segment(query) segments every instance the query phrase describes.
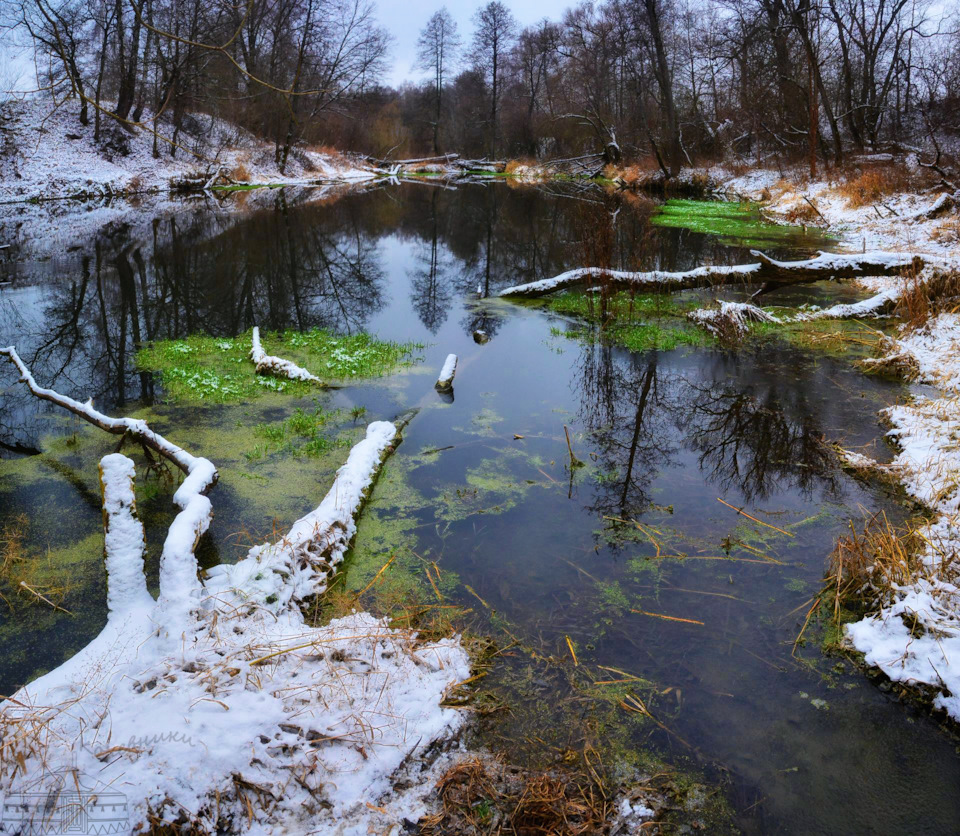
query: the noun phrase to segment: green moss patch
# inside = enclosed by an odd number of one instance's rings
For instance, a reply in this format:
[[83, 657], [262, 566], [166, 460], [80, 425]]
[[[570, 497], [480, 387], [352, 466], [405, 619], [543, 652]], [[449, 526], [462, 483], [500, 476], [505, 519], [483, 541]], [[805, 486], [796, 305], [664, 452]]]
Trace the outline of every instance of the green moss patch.
[[659, 227], [682, 228], [714, 236], [723, 244], [744, 247], [768, 247], [772, 245], [797, 247], [813, 249], [822, 246], [831, 240], [818, 230], [772, 223], [763, 218], [758, 204], [748, 203], [678, 199], [669, 199], [650, 220], [652, 224]]
[[[194, 336], [179, 340], [157, 341], [141, 349], [135, 357], [138, 368], [159, 374], [167, 400], [179, 403], [213, 402], [224, 403], [253, 400], [270, 391], [305, 396], [316, 389], [314, 384], [255, 374], [254, 364], [249, 359], [251, 336], [246, 334], [233, 338]], [[267, 352], [289, 359], [325, 380], [338, 381], [377, 377], [414, 365], [421, 360], [416, 353], [423, 348], [423, 344], [382, 341], [365, 334], [338, 336], [322, 329], [314, 329], [306, 332], [292, 331], [264, 335], [262, 339]]]

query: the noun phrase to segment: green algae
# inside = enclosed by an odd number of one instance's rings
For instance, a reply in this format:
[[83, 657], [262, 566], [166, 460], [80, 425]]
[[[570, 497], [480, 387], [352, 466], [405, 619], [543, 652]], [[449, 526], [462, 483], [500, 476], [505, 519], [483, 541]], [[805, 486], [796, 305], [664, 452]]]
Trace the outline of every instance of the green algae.
[[651, 218], [651, 224], [660, 227], [688, 229], [692, 231], [713, 236], [721, 243], [730, 246], [761, 248], [775, 246], [814, 249], [827, 245], [832, 240], [818, 230], [772, 223], [764, 218], [757, 203], [742, 202], [705, 201], [684, 199], [668, 199]]
[[[156, 341], [140, 349], [136, 355], [137, 368], [158, 374], [168, 401], [180, 403], [219, 403], [246, 402], [262, 397], [269, 391], [303, 397], [316, 390], [314, 383], [258, 375], [249, 357], [252, 341], [249, 333], [233, 338], [227, 338], [196, 335], [176, 340]], [[364, 333], [338, 336], [320, 328], [304, 332], [294, 331], [262, 335], [268, 353], [279, 354], [327, 381], [344, 381], [383, 376], [418, 363], [423, 359], [416, 355], [423, 347], [421, 343], [381, 341]]]

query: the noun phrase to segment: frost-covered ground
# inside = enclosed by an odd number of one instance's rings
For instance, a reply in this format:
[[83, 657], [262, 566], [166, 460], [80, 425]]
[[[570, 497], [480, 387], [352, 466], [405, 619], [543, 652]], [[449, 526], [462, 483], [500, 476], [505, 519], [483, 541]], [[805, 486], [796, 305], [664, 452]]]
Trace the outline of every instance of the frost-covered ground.
[[[342, 157], [298, 148], [292, 155], [282, 175], [275, 162], [273, 145], [259, 140], [242, 129], [211, 116], [199, 114], [188, 116], [185, 130], [179, 135], [175, 158], [171, 156], [171, 144], [158, 140], [158, 157], [153, 155], [154, 135], [143, 128], [123, 129], [107, 116], [102, 117], [102, 137], [99, 144], [94, 141], [93, 112], [87, 126], [80, 124], [78, 103], [70, 99], [55, 109], [47, 98], [31, 98], [0, 103], [0, 202], [75, 196], [94, 196], [169, 190], [174, 183], [185, 178], [207, 180], [220, 170], [240, 183], [270, 183], [355, 182], [375, 175]], [[160, 132], [171, 136], [170, 126], [164, 126]], [[149, 114], [140, 121], [149, 125]]]
[[[718, 184], [722, 192], [762, 203], [764, 212], [771, 220], [789, 223], [805, 222], [823, 228], [839, 237], [841, 248], [851, 251], [887, 250], [900, 252], [907, 251], [943, 256], [960, 257], [960, 232], [956, 212], [928, 217], [941, 195], [939, 191], [927, 193], [904, 192], [891, 195], [873, 204], [853, 208], [838, 186], [840, 182], [809, 181], [798, 168], [782, 174], [774, 169], [757, 169], [738, 176], [723, 167], [715, 167], [707, 172], [712, 182]], [[917, 161], [908, 157], [904, 165], [917, 172]]]
[[960, 314], [943, 312], [920, 329], [901, 337], [884, 360], [914, 371], [920, 381], [935, 385], [941, 392], [935, 397], [917, 395], [910, 402], [885, 409], [883, 413], [891, 428], [888, 435], [900, 450], [892, 462], [883, 466], [853, 452], [847, 456], [852, 466], [882, 470], [897, 478], [911, 496], [935, 512], [934, 520], [920, 529], [924, 545], [914, 577], [893, 585], [878, 612], [846, 627], [850, 643], [865, 655], [867, 663], [878, 667], [893, 680], [911, 686], [927, 686], [936, 694], [933, 704], [960, 722]]

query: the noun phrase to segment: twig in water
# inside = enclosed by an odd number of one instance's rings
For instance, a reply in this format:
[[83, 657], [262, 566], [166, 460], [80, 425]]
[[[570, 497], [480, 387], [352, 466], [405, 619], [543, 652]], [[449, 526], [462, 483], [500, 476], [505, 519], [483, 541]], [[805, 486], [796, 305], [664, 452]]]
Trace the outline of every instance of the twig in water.
[[718, 498], [718, 501], [740, 514], [757, 523], [791, 537], [795, 537], [796, 536], [792, 533], [762, 521], [720, 498]]
[[569, 636], [565, 636], [566, 642], [573, 660], [575, 667], [579, 666], [579, 664], [574, 648], [573, 644]]
[[21, 581], [20, 586], [32, 594], [38, 599], [46, 603], [55, 610], [61, 611], [67, 614], [74, 615], [70, 611], [56, 604], [46, 597], [28, 585], [25, 581]]
[[577, 458], [574, 453], [571, 442], [569, 431], [566, 425], [564, 425], [564, 429], [570, 458], [571, 469], [582, 467], [586, 464]]
[[680, 622], [694, 624], [704, 626], [704, 622], [697, 620], [671, 616], [631, 608], [631, 612], [670, 621]]

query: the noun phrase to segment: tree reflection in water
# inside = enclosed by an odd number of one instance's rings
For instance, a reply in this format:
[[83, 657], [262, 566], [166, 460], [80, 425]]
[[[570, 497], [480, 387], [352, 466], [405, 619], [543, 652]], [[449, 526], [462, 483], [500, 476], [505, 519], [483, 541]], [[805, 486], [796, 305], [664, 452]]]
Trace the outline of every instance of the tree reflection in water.
[[[108, 225], [54, 262], [34, 261], [17, 247], [19, 262], [10, 266], [10, 251], [5, 251], [5, 276], [14, 277], [15, 303], [4, 301], [9, 289], [0, 293], [0, 343], [16, 343], [40, 378], [52, 386], [89, 394], [104, 408], [154, 398], [152, 375], [134, 373], [132, 357], [143, 342], [201, 333], [234, 337], [257, 324], [266, 330], [320, 326], [343, 332], [361, 331], [388, 302], [384, 239], [390, 237], [415, 244], [400, 253], [415, 319], [408, 322], [409, 339], [436, 334], [457, 307], [462, 313], [458, 324], [468, 334], [481, 329], [492, 338], [503, 324], [503, 316], [488, 304], [474, 304], [510, 284], [547, 277], [601, 255], [588, 241], [601, 238], [603, 258], [618, 267], [642, 264], [670, 269], [682, 269], [702, 260], [724, 261], [739, 255], [703, 236], [676, 229], [651, 231], [648, 201], [576, 185], [513, 189], [501, 183], [457, 188], [375, 187], [339, 199], [309, 190], [266, 191], [229, 197], [247, 207], [230, 213], [193, 202], [155, 217], [126, 214], [127, 222]], [[33, 411], [18, 392], [5, 393], [7, 440], [30, 438], [17, 430]], [[645, 435], [642, 426], [633, 445], [638, 471]], [[654, 372], [650, 389], [659, 409], [659, 390]]]
[[[656, 477], [675, 464], [678, 452], [683, 448], [697, 453], [701, 477], [724, 493], [733, 492], [742, 503], [751, 503], [787, 488], [809, 496], [815, 489], [829, 496], [838, 494], [834, 453], [827, 443], [821, 418], [809, 404], [802, 384], [764, 373], [759, 364], [732, 365], [726, 352], [714, 352], [715, 369], [708, 373], [679, 371], [674, 363], [665, 371], [657, 351], [637, 354], [595, 344], [583, 347], [576, 371], [580, 422], [591, 434], [601, 475], [592, 506], [600, 515], [627, 519], [641, 514], [652, 505], [651, 487]], [[730, 380], [730, 372], [740, 370], [752, 378]]]

